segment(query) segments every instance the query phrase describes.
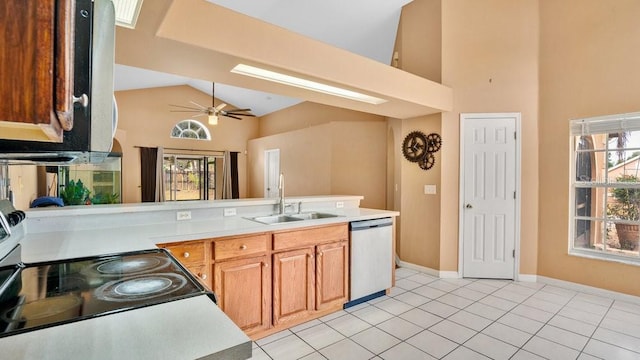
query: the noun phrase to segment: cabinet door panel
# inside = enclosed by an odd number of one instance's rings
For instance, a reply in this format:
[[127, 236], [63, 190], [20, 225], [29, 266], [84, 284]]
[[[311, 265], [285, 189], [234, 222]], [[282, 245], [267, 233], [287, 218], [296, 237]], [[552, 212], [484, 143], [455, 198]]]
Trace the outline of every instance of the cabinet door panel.
[[336, 243], [321, 245], [317, 247], [316, 264], [317, 291], [316, 296], [316, 304], [317, 310], [322, 310], [326, 308], [342, 306], [348, 300], [348, 263], [349, 259], [348, 250], [348, 241], [344, 241]]
[[211, 277], [209, 275], [209, 268], [205, 265], [185, 265], [186, 269], [193, 275], [204, 285], [209, 289], [212, 289]]
[[214, 291], [218, 297], [218, 305], [234, 322], [238, 326], [248, 334], [270, 327], [271, 293], [271, 282], [270, 269], [266, 256], [256, 258], [221, 262], [214, 264]]
[[274, 276], [274, 290], [273, 303], [274, 325], [283, 323], [307, 316], [314, 310], [314, 290], [315, 286], [314, 271], [314, 251], [312, 247], [305, 249], [297, 250], [278, 253], [273, 255]]
[[[0, 41], [3, 45], [0, 49], [0, 73], [4, 77], [0, 83], [0, 96], [4, 99], [0, 103], [0, 138], [9, 139], [62, 141], [62, 130], [72, 128], [71, 84], [72, 80], [71, 62], [73, 51], [72, 40], [72, 8], [74, 1], [39, 0], [35, 1], [13, 0], [3, 0], [0, 4]], [[63, 117], [61, 122], [56, 115]]]

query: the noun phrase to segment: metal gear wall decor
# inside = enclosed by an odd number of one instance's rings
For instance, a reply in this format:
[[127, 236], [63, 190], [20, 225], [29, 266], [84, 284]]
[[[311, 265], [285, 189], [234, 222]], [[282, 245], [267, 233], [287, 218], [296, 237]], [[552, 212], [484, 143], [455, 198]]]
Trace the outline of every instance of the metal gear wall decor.
[[434, 153], [440, 150], [442, 143], [442, 139], [440, 135], [436, 133], [431, 133], [427, 135], [420, 131], [411, 131], [405, 138], [402, 145], [402, 151], [405, 158], [406, 159], [411, 162], [418, 163], [419, 167], [424, 170], [430, 170], [435, 164], [435, 158]]

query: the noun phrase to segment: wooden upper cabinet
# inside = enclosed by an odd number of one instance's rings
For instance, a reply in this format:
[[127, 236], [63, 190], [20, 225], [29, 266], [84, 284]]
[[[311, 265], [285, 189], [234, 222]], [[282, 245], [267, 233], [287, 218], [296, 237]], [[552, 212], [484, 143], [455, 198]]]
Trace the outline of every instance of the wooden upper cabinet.
[[63, 130], [70, 130], [73, 125], [73, 37], [75, 0], [40, 0], [36, 1], [14, 0], [2, 0], [0, 6], [0, 84], [0, 138], [9, 139], [62, 142]]

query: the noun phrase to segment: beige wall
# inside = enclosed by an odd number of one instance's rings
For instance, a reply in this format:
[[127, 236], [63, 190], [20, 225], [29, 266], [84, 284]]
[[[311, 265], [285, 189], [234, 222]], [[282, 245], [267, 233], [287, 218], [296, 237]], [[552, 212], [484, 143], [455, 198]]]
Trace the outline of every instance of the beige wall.
[[311, 102], [304, 102], [261, 117], [259, 124], [259, 136], [263, 137], [286, 132], [305, 128], [330, 122], [345, 121], [385, 121], [384, 117], [372, 114], [349, 110]]
[[522, 176], [520, 250], [520, 274], [537, 274], [538, 208], [538, 0], [511, 1], [507, 0], [448, 0], [442, 2], [442, 83], [454, 88], [454, 110], [443, 114], [442, 131], [444, 142], [442, 153], [442, 177], [441, 210], [440, 270], [457, 271], [458, 260], [459, 148], [459, 117], [461, 113], [476, 112], [518, 112], [522, 113], [521, 136], [522, 145], [521, 172]]
[[119, 110], [118, 130], [116, 137], [122, 148], [122, 169], [123, 193], [122, 200], [126, 203], [141, 201], [140, 182], [140, 159], [138, 146], [149, 147], [161, 146], [165, 148], [192, 149], [214, 151], [222, 151], [226, 150], [239, 152], [238, 160], [240, 197], [247, 197], [246, 150], [247, 140], [257, 136], [258, 126], [258, 118], [247, 118], [240, 120], [221, 117], [217, 126], [211, 126], [206, 123], [206, 117], [194, 117], [210, 129], [212, 141], [204, 141], [188, 139], [170, 139], [171, 128], [179, 121], [190, 118], [191, 114], [171, 112], [169, 104], [187, 105], [192, 101], [205, 105], [211, 104], [211, 97], [188, 86], [177, 86], [116, 92], [116, 97]]
[[540, 136], [540, 196], [539, 257], [538, 274], [546, 276], [640, 296], [640, 284], [632, 279], [640, 277], [640, 267], [567, 255], [567, 244], [569, 236], [569, 156], [569, 119], [639, 111], [640, 77], [639, 57], [640, 27], [637, 22], [637, 16], [640, 12], [640, 2], [633, 0], [602, 1], [598, 0], [563, 0], [559, 1], [540, 1], [540, 54]]
[[[401, 214], [400, 235], [397, 240], [397, 253], [402, 261], [434, 269], [440, 269], [440, 210], [441, 174], [442, 164], [441, 151], [435, 154], [435, 164], [430, 170], [422, 170], [417, 163], [409, 162], [401, 154], [400, 165], [401, 178], [400, 183], [401, 192], [400, 197], [401, 205], [399, 210]], [[406, 135], [412, 131], [420, 131], [425, 134], [436, 133], [441, 134], [441, 115], [429, 115], [431, 116], [402, 120], [401, 139], [397, 147], [400, 154], [401, 145]], [[424, 194], [424, 185], [436, 185], [437, 194]]]
[[248, 144], [250, 189], [250, 197], [264, 197], [264, 150], [280, 149], [280, 161], [281, 171], [285, 176], [285, 196], [318, 195], [364, 195], [361, 207], [386, 208], [386, 123], [378, 121], [364, 122], [341, 121], [328, 123], [307, 128], [250, 140]]

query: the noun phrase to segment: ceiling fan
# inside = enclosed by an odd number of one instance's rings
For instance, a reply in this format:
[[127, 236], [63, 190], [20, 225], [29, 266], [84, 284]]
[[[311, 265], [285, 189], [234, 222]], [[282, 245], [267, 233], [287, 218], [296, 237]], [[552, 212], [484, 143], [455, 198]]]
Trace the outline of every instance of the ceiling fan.
[[209, 124], [215, 126], [218, 122], [218, 117], [223, 116], [239, 120], [242, 120], [242, 117], [255, 117], [255, 115], [248, 113], [251, 109], [250, 108], [222, 110], [228, 105], [225, 103], [221, 103], [216, 106], [215, 103], [215, 83], [212, 83], [212, 105], [207, 107], [199, 104], [193, 101], [189, 102], [194, 106], [186, 106], [169, 104], [171, 106], [181, 109], [179, 110], [169, 110], [172, 112], [195, 112], [200, 113], [193, 117], [207, 115]]

